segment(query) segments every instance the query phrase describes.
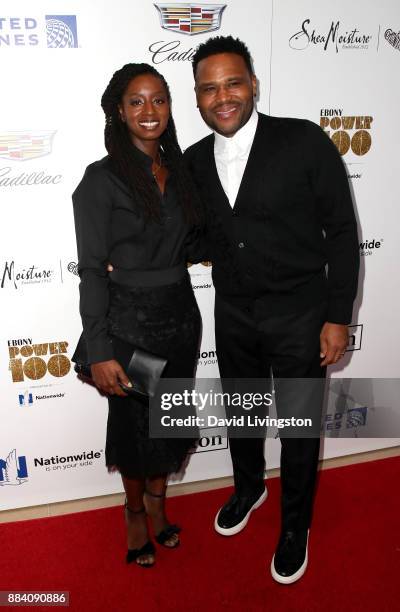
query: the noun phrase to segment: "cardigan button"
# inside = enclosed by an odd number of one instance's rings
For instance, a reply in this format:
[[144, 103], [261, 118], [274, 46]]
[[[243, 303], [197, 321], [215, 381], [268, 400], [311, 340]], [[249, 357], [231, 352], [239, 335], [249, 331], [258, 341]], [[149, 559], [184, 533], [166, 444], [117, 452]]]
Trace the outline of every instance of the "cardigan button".
[[239, 248], [244, 248], [245, 244], [242, 242], [241, 241], [238, 245]]

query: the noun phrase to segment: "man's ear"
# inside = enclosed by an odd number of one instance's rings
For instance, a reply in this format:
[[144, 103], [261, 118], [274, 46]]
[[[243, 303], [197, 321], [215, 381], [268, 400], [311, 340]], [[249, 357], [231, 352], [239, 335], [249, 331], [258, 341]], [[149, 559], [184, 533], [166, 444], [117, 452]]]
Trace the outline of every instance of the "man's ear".
[[254, 75], [252, 75], [252, 83], [253, 93], [253, 97], [256, 97], [257, 93], [257, 77]]

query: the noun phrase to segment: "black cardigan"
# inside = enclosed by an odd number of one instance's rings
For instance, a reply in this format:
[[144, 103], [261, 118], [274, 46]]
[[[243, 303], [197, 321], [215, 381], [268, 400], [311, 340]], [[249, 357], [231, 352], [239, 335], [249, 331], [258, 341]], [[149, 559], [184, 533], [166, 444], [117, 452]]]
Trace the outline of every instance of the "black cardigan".
[[213, 266], [213, 280], [216, 292], [229, 301], [244, 304], [258, 300], [262, 303], [266, 312], [300, 311], [324, 299], [328, 300], [328, 321], [347, 325], [351, 320], [353, 301], [356, 295], [359, 265], [357, 228], [346, 171], [336, 147], [318, 126], [306, 120], [277, 118], [259, 114], [257, 129], [235, 204], [232, 209], [219, 180], [214, 157], [214, 134], [209, 135], [186, 150], [184, 157], [197, 186], [206, 210], [207, 222], [207, 252], [202, 254], [211, 259]]

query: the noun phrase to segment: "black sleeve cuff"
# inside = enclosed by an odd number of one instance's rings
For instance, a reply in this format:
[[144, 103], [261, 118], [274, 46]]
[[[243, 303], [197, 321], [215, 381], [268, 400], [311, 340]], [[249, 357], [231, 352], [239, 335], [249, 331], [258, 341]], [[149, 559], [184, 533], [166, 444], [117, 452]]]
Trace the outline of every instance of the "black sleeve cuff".
[[352, 319], [353, 301], [346, 301], [340, 300], [330, 299], [328, 303], [327, 322], [344, 325], [348, 325], [351, 323]]
[[112, 343], [110, 338], [104, 337], [95, 339], [87, 340], [88, 359], [90, 365], [91, 364], [114, 359], [114, 353]]

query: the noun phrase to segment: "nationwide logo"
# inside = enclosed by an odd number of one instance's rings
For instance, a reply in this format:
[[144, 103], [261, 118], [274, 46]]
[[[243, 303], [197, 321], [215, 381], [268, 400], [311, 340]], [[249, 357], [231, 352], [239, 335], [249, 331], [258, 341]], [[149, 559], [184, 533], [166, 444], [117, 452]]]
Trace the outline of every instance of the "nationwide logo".
[[[371, 132], [372, 116], [345, 115], [343, 109], [322, 108], [320, 111], [320, 126], [330, 137], [336, 146], [341, 156], [345, 155], [350, 151], [359, 157], [367, 154], [371, 148], [372, 143]], [[358, 175], [351, 178], [360, 178]]]
[[12, 161], [24, 161], [45, 156], [52, 152], [52, 142], [56, 131], [42, 130], [38, 131], [12, 131], [0, 133], [0, 157]]
[[201, 366], [205, 366], [215, 364], [217, 363], [217, 355], [215, 350], [202, 350], [204, 351], [199, 351], [198, 356], [198, 365]]
[[[156, 3], [155, 6], [159, 13], [161, 27], [172, 32], [191, 36], [217, 30], [220, 29], [222, 14], [227, 5], [221, 4], [202, 4], [180, 3], [171, 4], [163, 3]], [[192, 61], [195, 51], [193, 47], [183, 50], [179, 49], [181, 44], [179, 40], [171, 41], [158, 41], [153, 43], [148, 47], [152, 57], [151, 60], [154, 64], [158, 64], [168, 61]]]
[[376, 250], [381, 248], [383, 243], [383, 237], [379, 240], [375, 239], [369, 240], [367, 239], [359, 244], [360, 254], [362, 256], [369, 256], [373, 255], [376, 251]]
[[362, 339], [363, 331], [363, 324], [356, 325], [348, 325], [349, 333], [349, 343], [347, 347], [346, 351], [352, 351], [361, 350]]
[[301, 29], [289, 38], [289, 47], [295, 50], [304, 50], [310, 46], [322, 48], [325, 52], [330, 48], [334, 48], [337, 54], [340, 48], [344, 50], [352, 49], [365, 50], [369, 49], [370, 44], [373, 37], [371, 34], [363, 33], [356, 28], [351, 29], [343, 29], [339, 21], [332, 21], [330, 25], [324, 30], [318, 31], [310, 26], [311, 20], [306, 18], [301, 25]]
[[55, 275], [54, 270], [49, 268], [34, 265], [23, 267], [16, 267], [14, 260], [5, 262], [2, 271], [0, 271], [0, 289], [10, 287], [17, 289], [24, 285], [35, 285], [53, 282]]
[[205, 283], [198, 285], [193, 285], [192, 283], [192, 287], [194, 290], [205, 289], [210, 289], [212, 287], [211, 283]]
[[91, 450], [72, 454], [67, 456], [57, 456], [34, 458], [34, 467], [44, 467], [46, 471], [63, 471], [85, 467], [93, 466], [94, 462], [102, 457], [103, 450], [97, 451]]
[[27, 390], [23, 393], [20, 393], [18, 396], [19, 406], [25, 406], [32, 405], [34, 400], [33, 399], [33, 394]]
[[13, 449], [5, 459], [0, 458], [0, 486], [12, 485], [21, 485], [28, 481], [28, 474], [26, 458], [25, 456], [17, 456], [16, 449]]
[[33, 344], [31, 338], [19, 339], [8, 340], [9, 364], [12, 380], [15, 383], [24, 382], [26, 378], [36, 381], [42, 379], [47, 373], [56, 378], [61, 378], [67, 375], [71, 368], [71, 363], [66, 354], [68, 351], [68, 342], [64, 341], [49, 342], [38, 344]]
[[49, 399], [62, 399], [65, 397], [65, 393], [60, 392], [60, 393], [47, 394], [35, 395], [35, 398], [32, 393], [28, 391], [23, 392], [18, 395], [19, 403], [20, 406], [27, 406], [31, 405], [36, 401], [44, 400]]
[[207, 431], [208, 429], [212, 430], [214, 428], [204, 428], [200, 429], [200, 436], [198, 440], [196, 448], [194, 452], [196, 453], [201, 453], [219, 450], [228, 449], [228, 441], [226, 437], [224, 439], [220, 434], [212, 435], [211, 431]]
[[155, 6], [159, 12], [161, 28], [182, 34], [191, 35], [199, 34], [216, 30], [220, 28], [222, 13], [227, 5], [207, 4], [192, 4], [182, 3], [176, 4], [156, 3]]
[[400, 52], [400, 31], [397, 33], [390, 29], [387, 29], [385, 32], [384, 37], [387, 42], [395, 49], [399, 50]]
[[31, 47], [35, 46], [53, 48], [78, 48], [77, 20], [75, 15], [46, 15], [44, 18], [40, 17], [0, 17], [0, 47]]

